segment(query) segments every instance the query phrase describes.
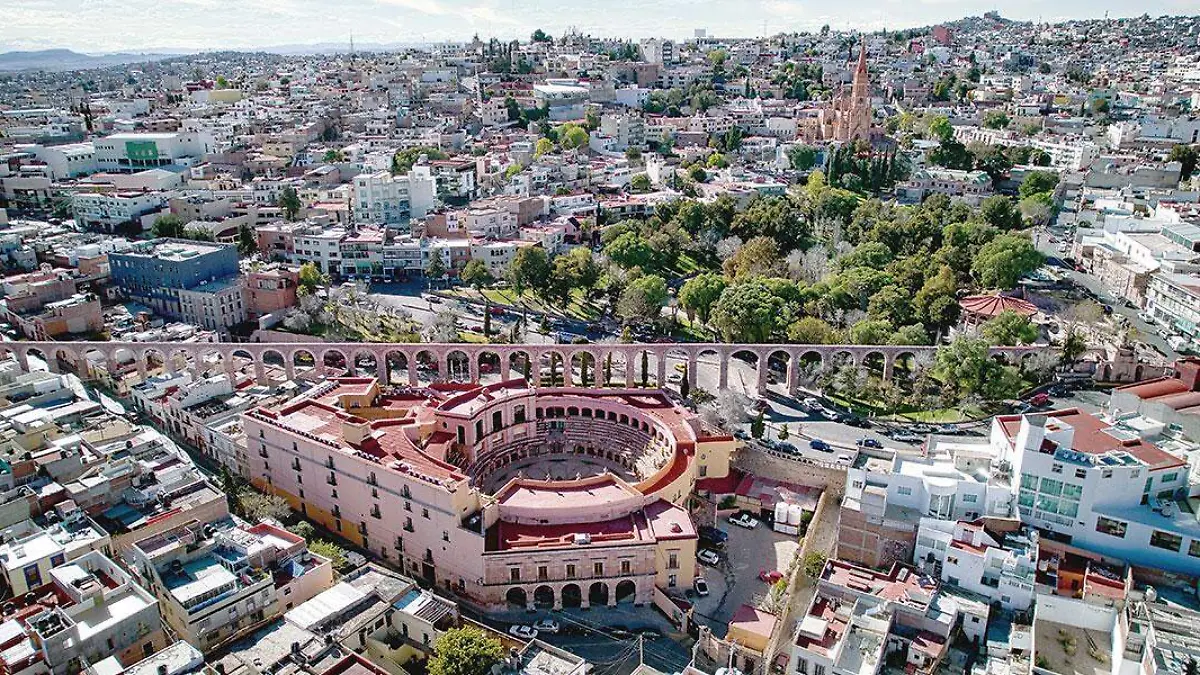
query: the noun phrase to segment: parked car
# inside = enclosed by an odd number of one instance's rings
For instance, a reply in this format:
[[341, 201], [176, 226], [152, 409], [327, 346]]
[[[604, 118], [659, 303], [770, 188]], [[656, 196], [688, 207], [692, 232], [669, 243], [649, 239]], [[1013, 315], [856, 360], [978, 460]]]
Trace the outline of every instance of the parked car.
[[855, 458], [851, 455], [846, 453], [838, 454], [837, 461], [840, 464], [852, 464]]
[[700, 576], [696, 576], [693, 583], [693, 588], [698, 596], [704, 597], [709, 595], [710, 591], [708, 584], [704, 577]]
[[867, 437], [865, 437], [858, 440], [857, 444], [859, 447], [879, 449], [883, 447], [882, 443], [876, 439]]
[[728, 533], [718, 528], [710, 526], [705, 526], [700, 528], [699, 533], [699, 538], [706, 541], [715, 543], [719, 545], [724, 545], [728, 540]]
[[808, 397], [801, 401], [801, 405], [806, 409], [815, 411], [822, 407], [820, 403], [816, 398], [812, 397]]
[[673, 384], [679, 384], [683, 381], [683, 376], [679, 373], [673, 373], [668, 376], [668, 383]]
[[711, 549], [701, 549], [697, 554], [697, 559], [700, 563], [705, 564], [710, 566], [714, 566], [718, 564], [720, 560], [719, 554], [715, 551]]
[[1050, 395], [1044, 392], [1039, 392], [1029, 399], [1029, 403], [1036, 407], [1043, 407], [1049, 405], [1051, 401]]
[[905, 432], [896, 432], [891, 437], [892, 439], [903, 443], [919, 443], [923, 441], [923, 437], [915, 433]]
[[560, 628], [560, 624], [552, 619], [543, 619], [533, 623], [533, 628], [539, 633], [544, 633], [555, 634], [559, 632]]
[[821, 415], [829, 421], [836, 422], [840, 420], [840, 415], [836, 412], [832, 410], [826, 409], [821, 409]]
[[489, 307], [489, 313], [494, 316], [505, 316], [507, 312], [504, 307], [494, 305]]
[[777, 570], [771, 570], [761, 569], [758, 578], [762, 581], [769, 584], [773, 584], [783, 578], [783, 574]]
[[1153, 315], [1147, 312], [1142, 312], [1138, 314], [1138, 318], [1147, 324], [1152, 325], [1156, 325], [1156, 320]]
[[828, 452], [832, 451], [831, 446], [826, 442], [820, 439], [812, 439], [810, 442], [810, 448], [817, 451]]
[[429, 296], [425, 299], [431, 304], [441, 304], [442, 302], [441, 298], [437, 296]]
[[748, 529], [754, 529], [758, 524], [758, 520], [753, 517], [748, 513], [744, 512], [740, 512], [729, 517], [729, 522], [734, 525]]
[[508, 634], [519, 639], [526, 640], [532, 640], [538, 638], [538, 630], [532, 626], [526, 625], [513, 625], [508, 630]]

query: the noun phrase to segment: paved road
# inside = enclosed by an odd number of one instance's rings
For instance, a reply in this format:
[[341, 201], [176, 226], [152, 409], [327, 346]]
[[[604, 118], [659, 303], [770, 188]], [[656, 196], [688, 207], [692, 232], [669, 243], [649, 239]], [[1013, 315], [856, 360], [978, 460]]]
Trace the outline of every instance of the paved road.
[[[1112, 292], [1108, 291], [1097, 277], [1077, 271], [1063, 264], [1054, 267], [1078, 288], [1088, 292], [1101, 303], [1112, 307], [1114, 315], [1125, 317], [1129, 324], [1139, 332], [1138, 340], [1153, 346], [1170, 362], [1182, 356], [1167, 345], [1166, 341], [1155, 332], [1162, 327], [1149, 324], [1140, 318], [1141, 310], [1126, 306], [1123, 300], [1115, 297]], [[1060, 243], [1070, 237], [1069, 228], [1052, 226], [1047, 228], [1041, 228], [1033, 237], [1038, 249], [1050, 259], [1052, 264], [1069, 254], [1060, 253], [1058, 249]], [[1051, 237], [1059, 243], [1051, 242]]]

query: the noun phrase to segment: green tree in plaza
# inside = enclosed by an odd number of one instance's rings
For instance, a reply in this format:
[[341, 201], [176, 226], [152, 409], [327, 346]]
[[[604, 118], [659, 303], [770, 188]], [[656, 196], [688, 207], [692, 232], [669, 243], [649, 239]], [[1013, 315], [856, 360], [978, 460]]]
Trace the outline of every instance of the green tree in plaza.
[[682, 374], [682, 378], [679, 385], [680, 395], [682, 399], [687, 400], [690, 394], [690, 388], [689, 369], [685, 364]]
[[159, 238], [181, 238], [184, 233], [184, 223], [176, 214], [166, 214], [156, 218], [152, 226], [151, 231], [154, 237]]
[[801, 344], [834, 344], [840, 342], [841, 334], [835, 327], [818, 317], [801, 317], [788, 327], [787, 335], [790, 341]]
[[760, 409], [755, 417], [751, 422], [750, 431], [752, 437], [757, 440], [762, 439], [765, 432], [765, 420], [763, 411]]
[[981, 247], [972, 265], [972, 275], [980, 286], [986, 288], [1010, 289], [1014, 287], [1020, 278], [1032, 272], [1042, 265], [1045, 258], [1034, 246], [1029, 238], [1020, 234], [1010, 233], [1000, 235]]
[[441, 249], [434, 248], [430, 254], [430, 260], [425, 270], [426, 278], [431, 282], [437, 281], [442, 279], [447, 275], [447, 270], [441, 254]]
[[1026, 175], [1018, 189], [1018, 193], [1022, 199], [1044, 192], [1052, 192], [1057, 186], [1059, 182], [1059, 178], [1058, 174], [1051, 171], [1033, 171]]
[[286, 220], [291, 221], [295, 220], [302, 206], [300, 199], [295, 189], [290, 186], [285, 186], [279, 195], [277, 202], [277, 206], [283, 210]]
[[500, 640], [472, 626], [450, 629], [437, 638], [434, 643], [433, 656], [428, 659], [428, 675], [488, 675], [492, 669], [504, 656], [504, 648]]
[[688, 280], [680, 289], [678, 295], [679, 304], [683, 307], [690, 321], [698, 317], [702, 323], [707, 324], [711, 315], [711, 309], [728, 285], [726, 279], [721, 275], [714, 273], [702, 273]]
[[641, 361], [640, 365], [641, 369], [641, 379], [642, 387], [647, 387], [649, 383], [649, 359], [647, 350], [643, 350], [641, 353]]
[[519, 297], [527, 289], [540, 292], [549, 287], [551, 268], [548, 258], [544, 249], [536, 246], [521, 247], [514, 256], [508, 267], [507, 274], [508, 280]]
[[788, 158], [792, 169], [800, 171], [806, 171], [811, 169], [816, 166], [818, 155], [817, 149], [812, 146], [800, 144], [797, 144], [788, 149]]
[[652, 183], [650, 177], [644, 173], [638, 173], [633, 176], [630, 183], [631, 190], [636, 193], [642, 193], [649, 192], [652, 188]]
[[727, 342], [743, 342], [758, 343], [767, 342], [776, 329], [781, 318], [782, 301], [772, 293], [770, 287], [759, 278], [725, 288], [713, 309], [711, 319], [714, 326]]
[[667, 285], [665, 279], [657, 275], [647, 275], [638, 277], [629, 283], [624, 290], [617, 305], [616, 315], [628, 323], [647, 321], [656, 321], [660, 319], [662, 307], [666, 304], [668, 297]]
[[984, 127], [991, 129], [1003, 129], [1009, 127], [1010, 119], [1006, 113], [1002, 110], [997, 109], [986, 112], [982, 117], [982, 123]]
[[991, 345], [1006, 346], [1012, 346], [1024, 344], [1031, 344], [1036, 341], [1040, 331], [1027, 317], [1023, 316], [1012, 310], [1006, 310], [984, 324], [981, 328], [982, 335]]
[[944, 386], [961, 400], [971, 396], [981, 396], [985, 399], [994, 401], [1013, 397], [1019, 392], [1021, 384], [1019, 372], [1016, 368], [997, 362], [988, 355], [989, 346], [986, 340], [961, 335], [948, 345], [938, 348], [933, 374]]
[[482, 260], [476, 259], [472, 259], [464, 266], [459, 275], [460, 280], [479, 291], [484, 287], [492, 283], [494, 278], [486, 264]]

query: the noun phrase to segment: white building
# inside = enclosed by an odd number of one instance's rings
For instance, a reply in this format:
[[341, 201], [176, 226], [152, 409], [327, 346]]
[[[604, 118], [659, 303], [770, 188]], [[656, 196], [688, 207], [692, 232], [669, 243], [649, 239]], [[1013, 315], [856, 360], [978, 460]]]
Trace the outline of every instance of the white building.
[[94, 141], [96, 161], [99, 170], [111, 172], [131, 172], [150, 168], [173, 165], [189, 166], [199, 163], [206, 155], [216, 151], [216, 143], [212, 136], [204, 132], [194, 131], [143, 133], [117, 133]]
[[89, 518], [70, 500], [55, 507], [57, 522], [44, 527], [30, 520], [23, 521], [5, 530], [0, 548], [0, 560], [6, 584], [13, 595], [20, 595], [51, 581], [50, 570], [91, 552], [107, 549], [110, 542], [109, 535]]
[[98, 169], [95, 146], [90, 142], [49, 146], [37, 145], [29, 149], [38, 160], [46, 163], [50, 170], [49, 177], [53, 180], [60, 180], [95, 173]]
[[411, 218], [424, 217], [436, 204], [437, 182], [428, 171], [418, 171], [418, 166], [403, 176], [393, 176], [389, 170], [355, 176], [353, 186], [355, 217], [358, 222], [391, 225], [407, 225]]
[[947, 583], [983, 596], [1009, 610], [1027, 610], [1033, 602], [1037, 559], [1037, 535], [1035, 530], [1028, 536], [1011, 534], [1004, 538], [986, 531], [982, 521], [955, 521], [921, 518], [914, 555], [914, 564]]
[[[124, 570], [97, 550], [51, 570], [46, 586], [41, 587], [36, 598], [15, 598], [9, 603], [20, 606], [14, 617], [0, 624], [0, 630], [6, 646], [0, 656], [0, 664], [9, 675], [29, 675], [42, 674], [65, 675], [79, 673], [84, 667], [113, 656], [119, 664], [132, 665], [166, 645], [158, 604], [154, 596], [136, 584]], [[45, 598], [52, 598], [58, 602], [47, 602]]]
[[162, 210], [166, 206], [168, 194], [161, 192], [120, 191], [99, 193], [83, 192], [75, 193], [72, 197], [72, 206], [76, 224], [83, 229], [98, 229], [112, 232], [117, 226], [138, 222], [142, 216]]
[[180, 315], [182, 321], [214, 331], [226, 331], [230, 327], [248, 320], [244, 298], [244, 280], [240, 277], [230, 277], [210, 282], [204, 282], [192, 289], [179, 289]]
[[648, 38], [640, 41], [639, 45], [643, 62], [659, 65], [668, 65], [676, 63], [678, 59], [678, 51], [674, 41], [660, 38]]

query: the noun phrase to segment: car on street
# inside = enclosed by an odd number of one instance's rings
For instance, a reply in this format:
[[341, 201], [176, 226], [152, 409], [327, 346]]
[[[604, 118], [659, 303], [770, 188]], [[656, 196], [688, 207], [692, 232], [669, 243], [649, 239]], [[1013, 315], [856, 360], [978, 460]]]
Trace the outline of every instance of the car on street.
[[700, 563], [711, 566], [714, 566], [718, 564], [720, 560], [719, 554], [715, 551], [711, 549], [701, 549], [697, 554], [697, 559]]
[[507, 312], [504, 307], [494, 305], [489, 307], [488, 311], [491, 315], [496, 316], [505, 316]]
[[883, 446], [881, 442], [876, 439], [868, 437], [865, 437], [858, 440], [857, 443], [858, 447], [881, 449]]
[[810, 442], [810, 448], [817, 451], [828, 452], [832, 451], [831, 447], [826, 441], [819, 439], [812, 439]]
[[758, 524], [758, 520], [753, 517], [748, 513], [744, 512], [739, 512], [731, 516], [728, 519], [731, 524], [748, 529], [754, 529]]
[[748, 440], [750, 437], [749, 433], [741, 429], [738, 429], [733, 432], [734, 437], [740, 440]]
[[909, 432], [900, 431], [892, 434], [891, 437], [895, 441], [903, 443], [919, 443], [923, 441], [923, 437], [917, 434]]
[[811, 397], [807, 397], [801, 401], [801, 406], [806, 409], [812, 411], [818, 410], [822, 407], [820, 403], [817, 398]]
[[833, 422], [838, 422], [840, 419], [840, 415], [836, 412], [832, 410], [828, 409], [822, 409], [820, 413], [826, 420]]
[[769, 584], [773, 584], [783, 578], [783, 574], [777, 570], [773, 570], [761, 569], [759, 573], [758, 578], [762, 581]]
[[668, 382], [672, 384], [679, 384], [683, 381], [683, 376], [679, 373], [673, 373], [668, 376]]
[[707, 581], [703, 576], [696, 576], [693, 583], [693, 588], [698, 596], [704, 597], [709, 595], [710, 591]]
[[840, 464], [844, 464], [848, 465], [854, 463], [854, 457], [847, 453], [838, 454], [837, 461]]
[[865, 418], [851, 415], [846, 417], [842, 422], [847, 425], [859, 428], [871, 428], [871, 422]]
[[1052, 401], [1048, 393], [1040, 392], [1029, 398], [1029, 403], [1036, 407], [1042, 407], [1050, 405]]
[[431, 304], [441, 304], [442, 302], [441, 298], [437, 296], [427, 296], [426, 300]]
[[1147, 324], [1151, 325], [1155, 325], [1157, 322], [1154, 316], [1147, 312], [1142, 312], [1138, 314], [1138, 318]]
[[558, 633], [560, 629], [560, 625], [557, 621], [550, 619], [543, 619], [533, 623], [533, 628], [539, 633], [545, 633], [554, 634]]
[[508, 630], [508, 634], [519, 639], [526, 640], [532, 640], [538, 638], [538, 630], [531, 626], [527, 625], [512, 625]]

